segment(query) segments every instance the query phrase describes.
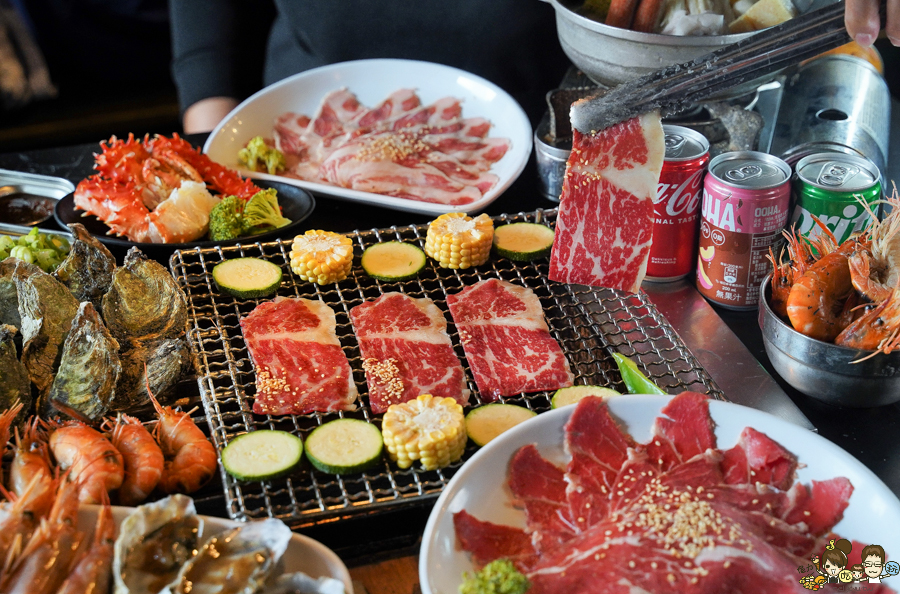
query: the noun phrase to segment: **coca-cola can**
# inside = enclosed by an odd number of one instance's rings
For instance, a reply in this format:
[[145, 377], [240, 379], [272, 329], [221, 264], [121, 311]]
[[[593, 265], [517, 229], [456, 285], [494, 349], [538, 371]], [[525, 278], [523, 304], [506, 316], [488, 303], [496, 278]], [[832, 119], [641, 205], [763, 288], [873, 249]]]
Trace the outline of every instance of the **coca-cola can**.
[[786, 227], [789, 212], [791, 168], [786, 162], [772, 155], [750, 151], [723, 153], [711, 160], [704, 184], [697, 276], [697, 290], [710, 302], [729, 309], [740, 310], [751, 310], [757, 307], [760, 296], [760, 286], [765, 276], [771, 272], [772, 264], [766, 257], [771, 247], [777, 255], [782, 230]]
[[691, 129], [673, 125], [664, 125], [666, 152], [654, 203], [655, 209], [653, 236], [645, 279], [658, 282], [671, 282], [688, 276], [695, 267], [704, 173], [709, 162], [709, 143], [703, 135]]

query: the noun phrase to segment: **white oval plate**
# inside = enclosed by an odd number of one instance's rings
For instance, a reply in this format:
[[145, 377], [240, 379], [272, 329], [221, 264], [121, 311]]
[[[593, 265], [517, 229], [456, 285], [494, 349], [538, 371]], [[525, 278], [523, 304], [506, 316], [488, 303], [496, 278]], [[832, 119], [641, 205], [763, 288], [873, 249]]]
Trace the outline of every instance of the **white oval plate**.
[[[517, 426], [488, 444], [473, 456], [452, 478], [437, 501], [426, 526], [420, 551], [419, 574], [423, 594], [451, 594], [457, 592], [464, 571], [474, 571], [468, 554], [458, 548], [452, 519], [454, 513], [464, 509], [478, 519], [524, 528], [524, 513], [512, 507], [512, 498], [505, 487], [506, 469], [513, 454], [522, 446], [535, 443], [542, 455], [558, 464], [567, 459], [563, 446], [563, 428], [574, 407], [569, 406], [541, 414]], [[716, 424], [715, 432], [719, 449], [732, 448], [744, 427], [750, 426], [764, 433], [795, 454], [803, 467], [797, 471], [797, 480], [807, 484], [813, 479], [822, 480], [844, 475], [855, 487], [849, 505], [834, 531], [842, 536], [867, 544], [879, 544], [891, 555], [900, 555], [900, 501], [876, 475], [849, 454], [823, 437], [767, 413], [731, 403], [710, 401], [710, 413]], [[627, 395], [608, 399], [610, 411], [638, 442], [647, 442], [654, 421], [670, 397], [650, 395]]]
[[[528, 118], [517, 102], [499, 87], [483, 78], [452, 67], [427, 62], [391, 59], [373, 59], [338, 63], [300, 73], [268, 86], [242, 102], [212, 131], [203, 148], [213, 161], [236, 169], [246, 176], [293, 184], [317, 194], [404, 211], [426, 214], [441, 214], [452, 211], [469, 212], [479, 211], [498, 198], [521, 174], [530, 156], [532, 147], [532, 130]], [[345, 86], [367, 107], [375, 106], [393, 92], [402, 88], [414, 88], [425, 105], [450, 95], [462, 99], [463, 117], [486, 117], [493, 124], [489, 136], [511, 139], [511, 149], [490, 170], [500, 179], [481, 199], [467, 205], [451, 206], [386, 196], [248, 170], [238, 163], [237, 153], [250, 139], [258, 135], [271, 137], [274, 119], [288, 110], [313, 117], [326, 93]]]
[[[335, 553], [317, 541], [294, 532], [282, 560], [284, 573], [303, 572], [313, 578], [330, 577], [343, 582], [346, 594], [354, 594], [349, 570]], [[79, 509], [78, 530], [86, 532], [86, 538], [91, 538], [100, 506], [94, 505], [84, 505]], [[231, 520], [207, 516], [200, 516], [204, 522], [204, 539], [213, 535], [243, 524]], [[137, 508], [120, 506], [112, 506], [113, 517], [117, 528]]]

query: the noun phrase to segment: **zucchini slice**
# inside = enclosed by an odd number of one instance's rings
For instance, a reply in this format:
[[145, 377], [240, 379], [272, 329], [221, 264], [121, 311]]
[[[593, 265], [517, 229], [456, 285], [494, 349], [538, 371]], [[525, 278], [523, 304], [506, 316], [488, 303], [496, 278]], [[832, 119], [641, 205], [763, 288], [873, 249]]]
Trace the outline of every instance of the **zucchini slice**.
[[396, 241], [391, 241], [372, 245], [364, 250], [361, 260], [361, 265], [368, 275], [378, 280], [390, 282], [408, 280], [416, 277], [426, 264], [426, 256], [422, 249], [412, 244]]
[[333, 474], [345, 474], [359, 472], [375, 465], [381, 458], [383, 446], [382, 434], [378, 427], [363, 420], [351, 419], [337, 419], [319, 426], [308, 435], [305, 446], [308, 460], [314, 467], [323, 472]]
[[280, 286], [282, 279], [282, 270], [278, 265], [262, 259], [246, 257], [222, 261], [214, 267], [212, 273], [213, 279], [217, 287], [222, 292], [240, 298], [256, 298], [269, 296], [275, 293]]
[[493, 246], [498, 255], [517, 261], [530, 261], [549, 256], [555, 235], [553, 230], [541, 224], [524, 222], [506, 224], [496, 228], [494, 233]]
[[609, 388], [585, 385], [578, 385], [559, 389], [551, 399], [551, 408], [554, 409], [575, 403], [588, 396], [608, 397], [621, 395], [620, 393]]
[[466, 428], [468, 436], [476, 445], [483, 446], [502, 433], [511, 428], [537, 415], [536, 413], [524, 407], [505, 403], [492, 403], [474, 409], [466, 415]]
[[263, 481], [282, 477], [290, 474], [301, 462], [304, 449], [302, 439], [288, 432], [275, 430], [257, 430], [236, 437], [222, 450], [222, 464], [226, 471], [239, 481]]

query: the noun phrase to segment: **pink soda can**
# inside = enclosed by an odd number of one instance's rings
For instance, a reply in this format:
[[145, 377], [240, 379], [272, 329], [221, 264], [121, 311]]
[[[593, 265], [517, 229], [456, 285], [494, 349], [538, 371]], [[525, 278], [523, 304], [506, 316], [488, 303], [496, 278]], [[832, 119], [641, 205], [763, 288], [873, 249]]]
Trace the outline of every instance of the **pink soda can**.
[[781, 233], [787, 223], [789, 213], [791, 168], [785, 161], [768, 154], [752, 151], [741, 151], [721, 154], [710, 161], [704, 182], [697, 268], [697, 288], [705, 298], [716, 305], [735, 310], [751, 310], [757, 308], [760, 295], [760, 285], [773, 266], [767, 257], [770, 247], [777, 251], [781, 243]]

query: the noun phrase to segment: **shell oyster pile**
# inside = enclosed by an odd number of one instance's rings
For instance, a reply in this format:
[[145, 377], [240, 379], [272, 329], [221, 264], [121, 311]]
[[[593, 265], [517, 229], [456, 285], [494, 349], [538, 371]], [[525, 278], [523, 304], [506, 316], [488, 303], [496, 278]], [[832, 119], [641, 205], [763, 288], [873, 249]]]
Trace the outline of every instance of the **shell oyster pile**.
[[[70, 254], [52, 275], [31, 264], [10, 257], [0, 263], [0, 355], [6, 363], [0, 371], [0, 407], [9, 408], [17, 398], [29, 410], [36, 395], [36, 410], [43, 416], [71, 418], [95, 424], [111, 411], [132, 411], [150, 404], [147, 385], [155, 396], [164, 396], [193, 366], [184, 333], [187, 317], [187, 300], [181, 288], [162, 265], [148, 258], [136, 248], [129, 250], [120, 268], [110, 252], [78, 223], [70, 226], [75, 237]], [[23, 367], [29, 381], [22, 379]]]
[[343, 594], [344, 588], [340, 581], [329, 578], [313, 579], [301, 573], [280, 575], [279, 563], [291, 539], [291, 531], [282, 521], [274, 519], [251, 522], [208, 537], [204, 537], [204, 523], [196, 514], [192, 499], [182, 495], [174, 495], [158, 501], [138, 507], [122, 524], [115, 544], [112, 568], [113, 594], [253, 594], [257, 592], [270, 592], [322, 594]]

